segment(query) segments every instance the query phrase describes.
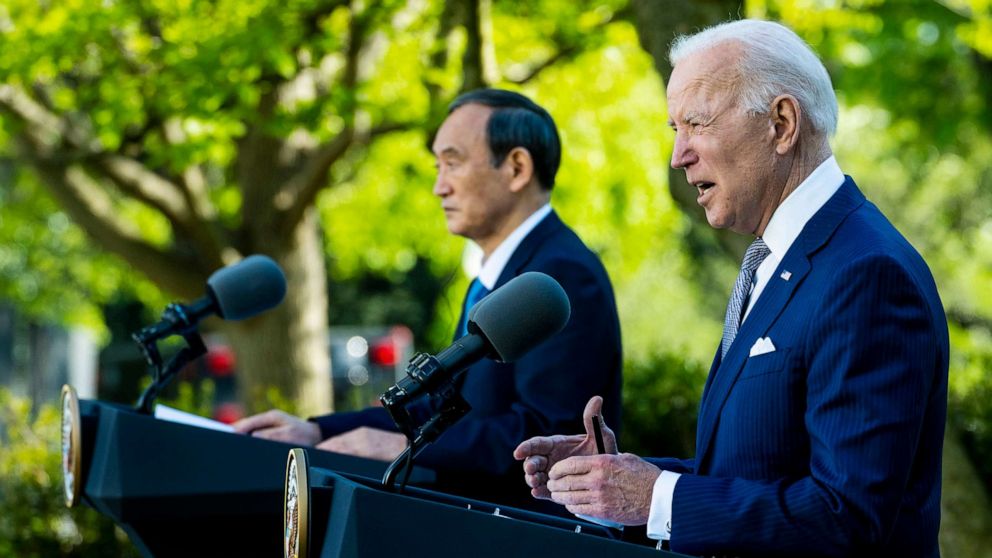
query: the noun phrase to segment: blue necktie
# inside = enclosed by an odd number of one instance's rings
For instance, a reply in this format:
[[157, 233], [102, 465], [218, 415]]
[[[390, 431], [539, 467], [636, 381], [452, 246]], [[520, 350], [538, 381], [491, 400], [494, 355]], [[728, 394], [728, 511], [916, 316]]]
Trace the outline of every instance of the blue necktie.
[[468, 315], [471, 308], [483, 298], [491, 292], [485, 287], [477, 277], [470, 284], [465, 298], [460, 322], [456, 333], [455, 340], [467, 334], [467, 329]]
[[746, 307], [746, 302], [751, 292], [755, 272], [765, 258], [770, 254], [770, 250], [761, 238], [757, 238], [748, 248], [745, 253], [740, 272], [734, 286], [733, 291], [727, 309], [721, 347], [721, 358], [725, 357], [739, 329], [743, 312]]

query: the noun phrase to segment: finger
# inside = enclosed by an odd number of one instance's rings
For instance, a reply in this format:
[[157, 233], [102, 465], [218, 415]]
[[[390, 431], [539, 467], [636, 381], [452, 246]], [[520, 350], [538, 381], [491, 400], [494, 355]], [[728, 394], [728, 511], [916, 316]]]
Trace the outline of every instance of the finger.
[[258, 429], [250, 430], [249, 432], [252, 437], [273, 441], [284, 441], [279, 428], [260, 428]]
[[554, 480], [573, 475], [583, 475], [592, 471], [595, 467], [598, 461], [597, 456], [575, 456], [561, 461], [553, 465], [548, 472], [549, 481]]
[[548, 481], [547, 473], [542, 472], [531, 475], [525, 475], [525, 482], [529, 487], [534, 488], [539, 488], [546, 485]]
[[591, 398], [587, 403], [583, 412], [583, 421], [587, 437], [594, 437], [593, 423], [594, 417], [601, 415], [602, 411], [603, 397], [596, 395]]
[[266, 412], [242, 419], [232, 424], [236, 431], [242, 433], [252, 433], [255, 431], [281, 425], [284, 421], [281, 413], [275, 410], [271, 410]]
[[546, 484], [548, 489], [552, 494], [564, 492], [568, 492], [589, 489], [582, 481], [582, 477], [573, 475], [557, 479], [549, 479]]
[[519, 444], [513, 453], [514, 458], [518, 460], [523, 460], [530, 456], [537, 454], [549, 454], [555, 445], [552, 437], [533, 437]]
[[546, 456], [540, 455], [533, 455], [524, 460], [523, 468], [525, 473], [532, 475], [541, 472], [545, 472], [548, 467], [548, 460]]
[[531, 494], [534, 498], [546, 500], [551, 500], [551, 495], [545, 486], [536, 487], [531, 489]]

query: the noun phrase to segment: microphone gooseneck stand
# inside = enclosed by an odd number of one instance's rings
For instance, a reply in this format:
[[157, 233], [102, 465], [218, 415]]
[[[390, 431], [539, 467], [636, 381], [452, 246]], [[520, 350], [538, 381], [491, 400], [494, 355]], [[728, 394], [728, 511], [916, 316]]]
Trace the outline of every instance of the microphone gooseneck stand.
[[[153, 380], [142, 393], [135, 405], [135, 409], [144, 414], [152, 415], [155, 400], [159, 394], [175, 377], [180, 370], [190, 362], [205, 354], [207, 350], [202, 338], [196, 328], [195, 309], [173, 302], [164, 310], [162, 323], [171, 324], [174, 328], [164, 329], [159, 325], [147, 327], [131, 335], [139, 346], [149, 365]], [[159, 339], [176, 330], [188, 344], [163, 365], [162, 357], [157, 345]]]
[[[435, 414], [418, 426], [405, 406], [417, 398], [420, 385], [442, 366], [434, 356], [423, 353], [419, 353], [411, 360], [407, 367], [407, 376], [380, 396], [380, 401], [400, 430], [408, 439], [407, 448], [388, 466], [381, 484], [387, 489], [402, 492], [406, 485], [412, 470], [413, 462], [423, 451], [449, 428], [472, 409], [458, 391], [456, 381], [460, 374], [456, 374], [431, 390], [430, 396], [434, 401]], [[401, 470], [405, 470], [404, 478], [397, 489], [395, 479]]]

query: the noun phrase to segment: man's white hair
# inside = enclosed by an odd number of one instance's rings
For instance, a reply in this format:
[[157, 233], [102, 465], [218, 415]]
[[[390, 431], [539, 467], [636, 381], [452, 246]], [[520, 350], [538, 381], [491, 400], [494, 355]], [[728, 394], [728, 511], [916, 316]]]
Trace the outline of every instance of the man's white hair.
[[742, 55], [737, 65], [741, 106], [751, 115], [767, 114], [772, 100], [783, 93], [794, 96], [811, 124], [815, 135], [831, 136], [836, 129], [838, 114], [837, 99], [829, 76], [823, 64], [810, 46], [791, 30], [781, 24], [758, 20], [737, 20], [716, 25], [692, 35], [681, 35], [673, 41], [669, 54], [669, 59], [673, 67], [685, 58], [723, 43], [736, 42], [742, 46]]

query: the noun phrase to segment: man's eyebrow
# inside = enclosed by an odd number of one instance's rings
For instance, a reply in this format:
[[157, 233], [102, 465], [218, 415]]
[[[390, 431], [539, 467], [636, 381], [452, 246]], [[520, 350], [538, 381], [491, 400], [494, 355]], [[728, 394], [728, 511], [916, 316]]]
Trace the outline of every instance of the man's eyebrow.
[[688, 111], [682, 116], [681, 121], [686, 123], [693, 122], [705, 122], [709, 119], [708, 115], [702, 112], [698, 111]]
[[462, 155], [461, 151], [456, 148], [452, 146], [447, 146], [440, 151], [436, 156], [440, 157], [443, 156], [460, 156]]

